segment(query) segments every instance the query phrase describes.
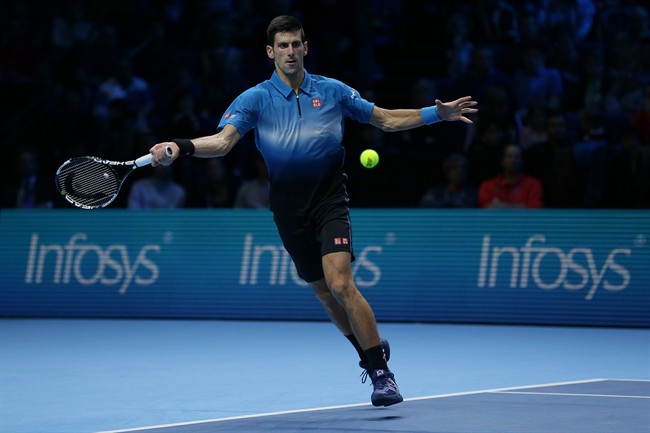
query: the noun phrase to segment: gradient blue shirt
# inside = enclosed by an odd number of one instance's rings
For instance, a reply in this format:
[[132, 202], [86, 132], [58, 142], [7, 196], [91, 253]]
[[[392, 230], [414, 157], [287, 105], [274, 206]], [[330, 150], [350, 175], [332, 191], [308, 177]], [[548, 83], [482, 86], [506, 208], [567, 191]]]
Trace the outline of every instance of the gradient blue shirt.
[[279, 78], [276, 72], [267, 80], [247, 90], [235, 99], [221, 119], [218, 130], [229, 124], [235, 125], [241, 137], [250, 130], [255, 128], [255, 142], [266, 162], [269, 174], [270, 188], [270, 207], [273, 212], [287, 214], [306, 214], [325, 201], [348, 200], [345, 186], [346, 176], [342, 169], [346, 152], [341, 144], [343, 136], [345, 119], [351, 119], [363, 123], [369, 123], [374, 104], [360, 97], [357, 91], [337, 80], [317, 75], [310, 75], [305, 70], [305, 78], [297, 94]]

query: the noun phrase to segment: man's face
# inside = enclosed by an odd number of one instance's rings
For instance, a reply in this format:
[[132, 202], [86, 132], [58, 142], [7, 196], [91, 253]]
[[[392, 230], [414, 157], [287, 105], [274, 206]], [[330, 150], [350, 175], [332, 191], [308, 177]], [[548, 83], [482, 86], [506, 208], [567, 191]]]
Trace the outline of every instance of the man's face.
[[502, 167], [505, 173], [514, 174], [520, 173], [523, 168], [523, 156], [519, 147], [513, 146], [508, 146], [504, 154], [502, 161]]
[[283, 75], [290, 77], [301, 73], [304, 67], [304, 56], [307, 54], [308, 48], [307, 42], [301, 41], [301, 31], [283, 32], [275, 35], [274, 45], [266, 47], [268, 57], [274, 60], [276, 66]]

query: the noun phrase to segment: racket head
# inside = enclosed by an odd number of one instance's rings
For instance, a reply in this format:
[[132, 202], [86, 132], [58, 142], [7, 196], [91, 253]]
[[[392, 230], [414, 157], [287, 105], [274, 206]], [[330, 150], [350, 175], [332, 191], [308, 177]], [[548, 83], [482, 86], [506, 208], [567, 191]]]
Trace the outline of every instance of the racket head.
[[120, 189], [124, 177], [119, 174], [109, 162], [96, 157], [88, 156], [70, 158], [58, 168], [55, 177], [56, 186], [60, 193], [68, 202], [82, 209], [95, 209], [105, 207], [115, 200]]

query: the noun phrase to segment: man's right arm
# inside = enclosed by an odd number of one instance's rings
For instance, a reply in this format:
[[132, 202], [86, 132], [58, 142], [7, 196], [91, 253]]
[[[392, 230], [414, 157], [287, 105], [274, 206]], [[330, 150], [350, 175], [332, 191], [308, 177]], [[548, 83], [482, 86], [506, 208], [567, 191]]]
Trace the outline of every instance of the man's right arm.
[[[193, 156], [201, 158], [208, 158], [224, 156], [228, 153], [241, 138], [237, 128], [228, 123], [220, 132], [214, 135], [191, 139], [194, 149]], [[158, 143], [150, 149], [150, 153], [153, 155], [152, 166], [161, 165], [170, 165], [180, 156], [180, 148], [174, 141]], [[172, 155], [170, 158], [166, 153], [166, 147], [172, 148]]]

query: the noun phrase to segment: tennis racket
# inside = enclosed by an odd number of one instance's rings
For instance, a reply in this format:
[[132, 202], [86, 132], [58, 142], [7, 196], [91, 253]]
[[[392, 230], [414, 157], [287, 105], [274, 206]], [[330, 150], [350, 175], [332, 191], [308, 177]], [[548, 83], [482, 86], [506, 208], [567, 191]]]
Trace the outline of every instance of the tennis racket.
[[[75, 157], [68, 160], [59, 167], [55, 176], [56, 186], [60, 193], [68, 202], [82, 209], [94, 209], [106, 207], [115, 200], [125, 179], [138, 168], [151, 164], [152, 154], [148, 154], [134, 160], [121, 162], [106, 160], [92, 156]], [[167, 156], [172, 157], [172, 149], [168, 146], [166, 150]]]

